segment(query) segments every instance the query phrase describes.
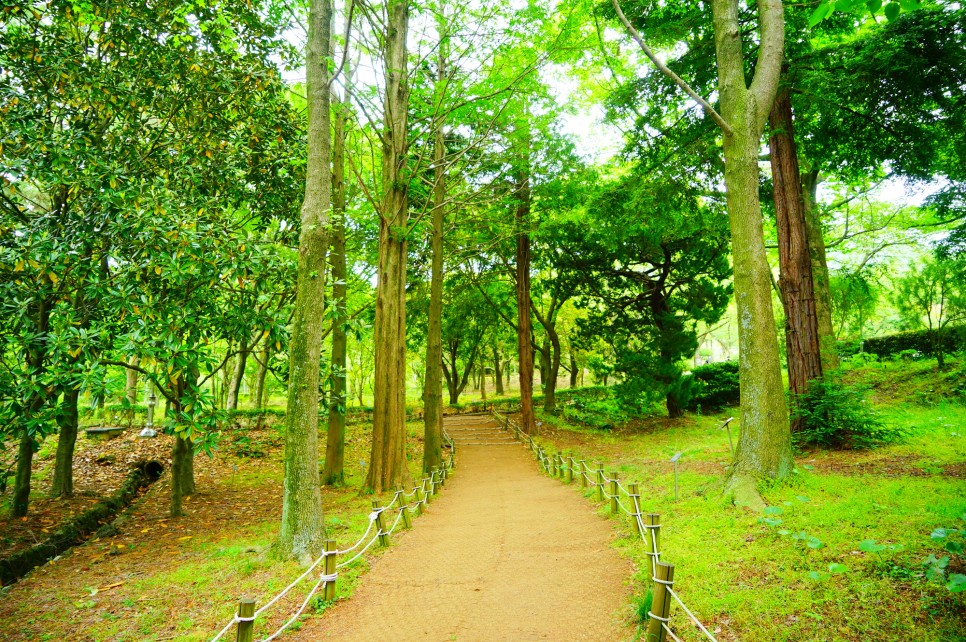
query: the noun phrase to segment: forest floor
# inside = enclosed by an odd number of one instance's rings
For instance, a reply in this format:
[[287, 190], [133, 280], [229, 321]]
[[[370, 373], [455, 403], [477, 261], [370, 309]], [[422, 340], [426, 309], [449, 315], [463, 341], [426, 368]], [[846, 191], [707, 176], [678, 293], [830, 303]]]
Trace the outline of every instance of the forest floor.
[[[961, 541], [966, 525], [966, 405], [945, 398], [945, 382], [930, 374], [928, 364], [876, 364], [851, 377], [874, 383], [874, 401], [886, 421], [907, 428], [910, 434], [905, 442], [867, 451], [809, 451], [796, 453], [797, 469], [791, 482], [762, 489], [771, 514], [759, 515], [729, 505], [721, 490], [730, 457], [727, 434], [719, 426], [728, 415], [635, 420], [606, 431], [570, 424], [557, 415], [544, 415], [539, 444], [619, 473], [624, 482], [641, 481], [643, 510], [661, 513], [663, 559], [675, 565], [675, 590], [719, 640], [850, 641], [905, 639], [966, 642], [966, 593], [951, 593], [937, 577], [936, 566], [947, 560], [941, 574], [966, 573], [962, 556], [943, 547]], [[87, 541], [0, 592], [0, 629], [3, 640], [207, 640], [233, 616], [239, 596], [251, 595], [263, 604], [301, 572], [298, 564], [276, 562], [267, 552], [278, 529], [282, 471], [279, 428], [260, 425], [245, 429], [226, 429], [214, 457], [197, 456], [198, 493], [188, 501], [186, 518], [168, 519], [168, 474], [121, 516], [119, 536]], [[619, 627], [640, 611], [648, 582], [644, 551], [626, 518], [601, 523], [608, 507], [575, 483], [568, 487], [538, 474], [537, 465], [517, 446], [463, 447], [459, 467], [436, 502], [386, 549], [373, 548], [359, 564], [340, 571], [337, 603], [314, 602], [284, 638], [314, 639], [329, 631], [355, 639], [342, 622], [393, 619], [389, 598], [409, 605], [392, 630], [397, 639], [421, 611], [434, 614], [420, 621], [443, 627], [442, 612], [466, 616], [447, 635], [427, 639], [497, 639], [507, 617], [492, 591], [514, 571], [527, 581], [518, 601], [539, 605], [547, 590], [528, 568], [524, 544], [499, 539], [493, 531], [512, 504], [542, 516], [543, 504], [566, 506], [567, 523], [531, 533], [532, 545], [540, 545], [559, 528], [594, 560], [571, 557], [566, 545], [537, 552], [562, 558], [547, 574], [559, 588], [579, 587], [580, 596], [556, 612], [553, 622], [518, 631], [518, 639], [541, 639], [538, 629], [558, 639], [616, 640], [622, 633], [574, 635], [574, 608], [601, 592], [612, 595], [593, 612]], [[38, 452], [32, 511], [26, 522], [0, 518], [0, 555], [42, 539], [63, 517], [112, 491], [126, 473], [128, 460], [150, 454], [165, 461], [170, 444], [164, 436], [153, 442], [78, 442], [78, 497], [67, 503], [44, 499], [51, 472], [53, 440]], [[347, 434], [347, 487], [322, 491], [328, 531], [340, 546], [356, 541], [366, 528], [372, 497], [359, 492], [370, 439], [368, 425], [350, 425]], [[259, 625], [256, 635], [267, 634], [299, 606], [305, 590], [283, 599]], [[419, 477], [422, 425], [409, 424], [409, 464], [414, 477]], [[440, 552], [439, 539], [465, 537], [473, 529], [484, 539], [451, 554]], [[703, 638], [672, 608], [677, 635], [687, 642]], [[533, 498], [513, 496], [509, 489], [518, 475], [531, 480]], [[450, 524], [444, 516], [465, 508], [476, 509]], [[429, 556], [424, 566], [406, 561], [418, 551]], [[672, 456], [680, 452], [676, 492]], [[458, 595], [461, 611], [441, 596]], [[737, 421], [730, 425], [736, 442], [741, 428]], [[614, 569], [601, 579], [600, 564]], [[527, 607], [526, 617], [546, 616]], [[595, 532], [593, 546], [580, 538]], [[471, 626], [485, 618], [483, 633]]]

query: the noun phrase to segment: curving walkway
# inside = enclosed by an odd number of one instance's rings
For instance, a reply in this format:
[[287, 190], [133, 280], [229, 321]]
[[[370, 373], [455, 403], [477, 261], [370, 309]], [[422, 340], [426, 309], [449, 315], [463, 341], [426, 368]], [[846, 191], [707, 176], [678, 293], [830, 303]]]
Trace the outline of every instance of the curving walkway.
[[539, 473], [531, 455], [486, 417], [447, 417], [446, 428], [457, 442], [458, 466], [445, 487], [414, 527], [373, 563], [349, 601], [340, 602], [322, 617], [310, 619], [297, 634], [286, 638], [300, 640], [391, 641], [523, 641], [536, 640], [617, 642], [634, 638], [629, 622], [630, 564], [610, 546], [614, 531], [577, 492]]

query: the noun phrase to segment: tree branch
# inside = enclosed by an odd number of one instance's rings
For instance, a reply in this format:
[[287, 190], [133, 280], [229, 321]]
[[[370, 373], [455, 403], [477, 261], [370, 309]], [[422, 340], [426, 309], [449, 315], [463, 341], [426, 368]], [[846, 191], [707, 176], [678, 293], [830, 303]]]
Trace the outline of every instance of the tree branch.
[[670, 79], [681, 89], [700, 105], [708, 116], [720, 127], [725, 135], [731, 136], [733, 132], [732, 128], [714, 108], [682, 79], [662, 62], [645, 43], [641, 34], [627, 19], [620, 6], [618, 0], [612, 0], [612, 4], [621, 22], [645, 54], [657, 68], [663, 74]]

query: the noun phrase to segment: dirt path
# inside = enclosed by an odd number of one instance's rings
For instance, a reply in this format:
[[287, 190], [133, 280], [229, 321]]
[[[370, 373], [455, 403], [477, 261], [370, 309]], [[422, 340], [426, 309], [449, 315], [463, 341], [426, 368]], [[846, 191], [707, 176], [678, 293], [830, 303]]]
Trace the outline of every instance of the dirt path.
[[483, 417], [458, 417], [445, 425], [458, 444], [458, 467], [440, 495], [414, 528], [375, 561], [350, 600], [338, 604], [322, 618], [309, 620], [295, 639], [373, 641], [571, 640], [613, 642], [632, 639], [628, 606], [632, 566], [610, 546], [614, 531], [577, 492], [539, 473], [529, 454]]

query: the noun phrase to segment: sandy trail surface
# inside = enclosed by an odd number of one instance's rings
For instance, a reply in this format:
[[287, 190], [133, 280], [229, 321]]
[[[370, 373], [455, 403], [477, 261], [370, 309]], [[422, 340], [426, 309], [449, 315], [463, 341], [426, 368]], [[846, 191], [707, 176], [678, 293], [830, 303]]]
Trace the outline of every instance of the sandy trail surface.
[[414, 529], [393, 542], [393, 546], [375, 559], [350, 599], [338, 603], [322, 617], [310, 619], [292, 639], [305, 640], [388, 641], [568, 640], [615, 642], [633, 639], [629, 604], [631, 564], [610, 545], [615, 536], [612, 527], [574, 490], [542, 474], [528, 452], [484, 416], [448, 417], [445, 427], [457, 442], [457, 469], [425, 514], [414, 521]]

